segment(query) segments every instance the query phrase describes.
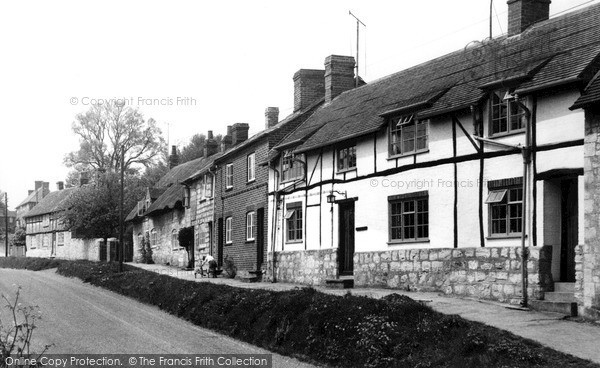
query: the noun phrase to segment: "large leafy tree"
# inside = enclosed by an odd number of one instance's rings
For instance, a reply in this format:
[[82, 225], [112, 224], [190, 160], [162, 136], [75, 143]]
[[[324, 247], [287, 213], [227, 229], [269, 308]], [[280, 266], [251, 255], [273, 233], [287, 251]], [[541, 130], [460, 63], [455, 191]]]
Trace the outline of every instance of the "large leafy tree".
[[145, 119], [139, 111], [119, 102], [111, 102], [106, 104], [94, 105], [86, 112], [77, 115], [72, 127], [73, 131], [80, 139], [80, 149], [65, 156], [65, 164], [69, 167], [79, 170], [89, 169], [107, 172], [114, 171], [119, 171], [121, 164], [121, 148], [125, 149], [124, 162], [125, 168], [134, 167], [148, 167], [156, 163], [166, 148], [161, 131], [153, 119]]
[[[109, 238], [118, 236], [120, 216], [119, 212], [120, 200], [120, 181], [119, 174], [115, 172], [107, 172], [97, 175], [95, 180], [90, 184], [79, 187], [69, 197], [63, 207], [61, 218], [65, 225], [79, 237], [87, 239], [102, 238], [105, 242]], [[126, 173], [124, 185], [124, 217], [135, 205], [136, 199], [142, 197], [144, 188], [140, 178], [131, 170]]]

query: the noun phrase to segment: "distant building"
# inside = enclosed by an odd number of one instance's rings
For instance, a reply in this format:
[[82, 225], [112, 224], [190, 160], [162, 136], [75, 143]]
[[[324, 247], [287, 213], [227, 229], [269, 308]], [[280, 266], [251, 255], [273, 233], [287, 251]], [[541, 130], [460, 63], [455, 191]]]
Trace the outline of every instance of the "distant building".
[[28, 190], [28, 196], [16, 207], [17, 217], [17, 227], [23, 227], [26, 225], [23, 221], [24, 215], [30, 210], [46, 196], [50, 191], [49, 186], [49, 182], [39, 181], [35, 181], [35, 185], [34, 190]]

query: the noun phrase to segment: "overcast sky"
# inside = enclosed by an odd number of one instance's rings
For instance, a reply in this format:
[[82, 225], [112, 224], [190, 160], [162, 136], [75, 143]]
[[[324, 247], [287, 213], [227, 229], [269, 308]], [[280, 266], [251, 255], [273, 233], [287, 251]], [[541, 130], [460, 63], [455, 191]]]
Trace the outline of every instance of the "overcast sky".
[[[50, 181], [52, 191], [57, 181], [64, 179], [68, 169], [62, 164], [65, 154], [78, 148], [78, 141], [70, 130], [76, 114], [87, 110], [94, 99], [127, 98], [147, 117], [157, 120], [171, 144], [184, 145], [193, 134], [212, 130], [217, 134], [223, 133], [228, 125], [238, 122], [249, 123], [251, 135], [264, 128], [264, 111], [267, 106], [279, 106], [281, 119], [293, 111], [293, 73], [302, 68], [322, 68], [325, 57], [332, 54], [356, 56], [356, 23], [349, 10], [362, 19], [359, 62], [361, 76], [368, 82], [466, 46], [469, 42], [486, 38], [489, 32], [489, 2], [484, 0], [374, 1], [317, 1], [246, 1], [3, 1], [0, 6], [0, 190], [8, 191], [10, 209], [19, 204], [38, 180]], [[506, 32], [507, 2], [495, 0], [494, 35]], [[580, 4], [588, 6], [600, 0], [552, 0], [551, 15], [562, 12]]]

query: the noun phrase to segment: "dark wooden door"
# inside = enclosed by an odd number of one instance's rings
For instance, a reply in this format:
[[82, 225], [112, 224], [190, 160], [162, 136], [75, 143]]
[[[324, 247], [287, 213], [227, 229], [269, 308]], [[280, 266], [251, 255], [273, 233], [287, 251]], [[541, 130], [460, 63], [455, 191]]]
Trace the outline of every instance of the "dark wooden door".
[[257, 270], [260, 270], [262, 265], [264, 261], [264, 208], [257, 209], [257, 216], [256, 220], [257, 224], [256, 237], [257, 264]]
[[100, 240], [99, 253], [99, 260], [102, 261], [107, 261], [107, 242], [103, 241], [105, 240]]
[[339, 235], [338, 258], [340, 275], [353, 275], [353, 260], [355, 244], [355, 223], [354, 202], [339, 203]]
[[560, 264], [560, 282], [575, 282], [575, 248], [578, 243], [578, 187], [577, 178], [571, 179], [563, 180], [561, 184], [561, 241]]
[[217, 260], [218, 266], [219, 268], [223, 266], [223, 255], [224, 237], [223, 218], [219, 218], [218, 221], [217, 227], [218, 232], [217, 239]]
[[57, 237], [56, 232], [54, 232], [52, 233], [51, 250], [51, 255], [53, 258], [56, 254], [56, 247]]

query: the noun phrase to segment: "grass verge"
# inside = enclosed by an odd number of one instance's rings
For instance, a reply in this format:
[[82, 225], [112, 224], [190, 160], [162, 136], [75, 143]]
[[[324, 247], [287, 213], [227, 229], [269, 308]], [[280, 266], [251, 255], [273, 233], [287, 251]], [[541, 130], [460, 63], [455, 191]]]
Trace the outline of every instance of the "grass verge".
[[228, 286], [182, 280], [125, 265], [124, 273], [116, 273], [116, 265], [83, 261], [60, 261], [57, 272], [63, 276], [76, 277], [90, 283], [153, 305], [196, 324], [284, 355], [299, 357], [305, 360], [338, 367], [500, 367], [504, 368], [537, 367], [600, 367], [590, 362], [546, 348], [537, 343], [498, 329], [450, 315], [444, 315], [407, 297], [395, 294], [379, 300], [349, 295], [341, 297], [321, 293], [309, 288], [283, 292], [241, 289]]

